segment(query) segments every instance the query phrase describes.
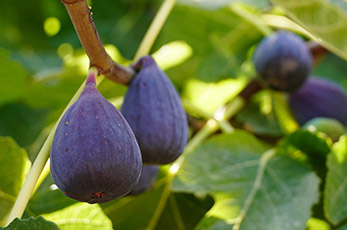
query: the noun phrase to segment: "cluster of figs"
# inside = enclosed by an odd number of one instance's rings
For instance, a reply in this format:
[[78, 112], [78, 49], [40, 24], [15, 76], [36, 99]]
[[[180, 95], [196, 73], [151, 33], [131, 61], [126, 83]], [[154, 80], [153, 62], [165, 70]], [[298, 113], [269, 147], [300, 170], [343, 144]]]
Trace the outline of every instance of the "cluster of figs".
[[158, 173], [158, 165], [167, 164], [176, 160], [181, 154], [188, 140], [188, 125], [186, 115], [177, 92], [165, 73], [161, 70], [150, 56], [144, 56], [132, 67], [138, 72], [130, 84], [120, 111], [100, 94], [96, 87], [95, 73], [90, 72], [87, 78], [85, 87], [79, 98], [66, 112], [57, 126], [50, 153], [51, 163], [51, 173], [54, 181], [60, 190], [67, 196], [82, 202], [95, 203], [103, 203], [127, 195], [135, 195], [143, 192], [153, 185]]
[[295, 34], [287, 31], [280, 30], [264, 38], [257, 47], [253, 56], [253, 60], [257, 73], [266, 85], [275, 90], [288, 93], [288, 103], [293, 115], [300, 125], [304, 127], [311, 125], [316, 127], [331, 134], [332, 139], [336, 139], [345, 132], [345, 127], [347, 123], [347, 96], [342, 87], [330, 80], [311, 75], [312, 61], [312, 57], [310, 51], [302, 38]]
[[[158, 172], [158, 165], [168, 164], [174, 161], [181, 155], [188, 140], [188, 125], [186, 115], [177, 92], [165, 73], [161, 70], [150, 56], [143, 56], [133, 67], [137, 74], [130, 84], [120, 111], [100, 94], [96, 87], [95, 74], [88, 74], [85, 87], [79, 98], [66, 112], [58, 125], [54, 138], [50, 154], [51, 160], [51, 171], [54, 181], [58, 187], [66, 196], [81, 201], [91, 203], [103, 203], [127, 195], [136, 195], [145, 191], [150, 188], [156, 179]], [[347, 121], [347, 95], [339, 85], [327, 79], [311, 76], [312, 58], [310, 51], [302, 38], [295, 34], [287, 31], [278, 31], [262, 39], [256, 49], [253, 56], [254, 66], [262, 82], [274, 90], [288, 92], [288, 104], [294, 116], [301, 126], [313, 125], [324, 131], [331, 134], [333, 139], [337, 139], [344, 132]]]

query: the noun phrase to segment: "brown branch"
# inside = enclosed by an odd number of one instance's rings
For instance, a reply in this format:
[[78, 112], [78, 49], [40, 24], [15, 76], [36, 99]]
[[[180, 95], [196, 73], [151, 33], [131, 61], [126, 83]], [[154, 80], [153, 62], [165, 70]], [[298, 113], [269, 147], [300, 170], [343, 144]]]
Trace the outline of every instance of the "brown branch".
[[90, 60], [90, 66], [94, 66], [98, 68], [100, 73], [105, 75], [106, 77], [115, 82], [125, 85], [129, 83], [134, 75], [135, 71], [130, 68], [127, 68], [113, 61], [111, 57], [106, 52], [95, 27], [91, 12], [86, 0], [62, 0], [62, 3], [65, 5], [80, 41], [84, 49]]

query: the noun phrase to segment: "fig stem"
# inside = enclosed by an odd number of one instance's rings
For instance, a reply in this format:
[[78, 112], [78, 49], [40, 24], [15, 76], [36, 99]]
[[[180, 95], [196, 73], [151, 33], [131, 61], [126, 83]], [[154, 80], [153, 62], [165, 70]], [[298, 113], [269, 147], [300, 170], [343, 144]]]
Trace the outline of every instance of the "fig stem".
[[[15, 218], [21, 218], [23, 214], [29, 200], [34, 190], [37, 183], [39, 179], [42, 183], [44, 175], [41, 176], [43, 170], [49, 157], [50, 151], [51, 146], [56, 129], [61, 119], [67, 110], [78, 98], [81, 93], [85, 87], [85, 81], [83, 83], [68, 104], [58, 120], [53, 127], [44, 143], [37, 156], [22, 187], [17, 198], [8, 218], [6, 225], [10, 224]], [[87, 76], [97, 73], [97, 69], [92, 67]], [[104, 79], [102, 76], [97, 83], [99, 83]]]
[[106, 51], [102, 43], [94, 23], [91, 12], [86, 0], [62, 0], [62, 4], [63, 3], [69, 15], [79, 39], [84, 49], [90, 60], [90, 66], [94, 66], [98, 68], [102, 74], [111, 80], [117, 83], [125, 85], [129, 83], [134, 75], [135, 75], [135, 71], [130, 68], [125, 67], [119, 64], [112, 60], [112, 59]]
[[149, 54], [150, 51], [153, 45], [169, 15], [171, 11], [175, 5], [177, 1], [178, 0], [165, 0], [158, 11], [146, 33], [139, 46], [133, 60], [135, 62], [141, 57], [145, 55]]

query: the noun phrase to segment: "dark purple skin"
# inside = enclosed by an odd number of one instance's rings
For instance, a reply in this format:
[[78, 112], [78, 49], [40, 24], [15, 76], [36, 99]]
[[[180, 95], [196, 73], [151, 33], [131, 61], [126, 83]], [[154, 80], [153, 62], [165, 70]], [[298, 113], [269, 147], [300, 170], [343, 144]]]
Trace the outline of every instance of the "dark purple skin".
[[258, 74], [272, 89], [280, 91], [287, 91], [289, 92], [295, 90], [304, 84], [310, 73], [312, 62], [312, 56], [303, 39], [293, 33], [285, 31], [279, 31], [269, 36], [264, 38], [258, 46], [253, 55], [253, 61]]
[[135, 187], [128, 195], [137, 195], [142, 193], [150, 189], [153, 185], [157, 178], [159, 169], [158, 165], [143, 165], [140, 178], [137, 185]]
[[174, 87], [166, 75], [157, 65], [153, 59], [149, 56], [143, 56], [133, 68], [139, 71], [134, 79], [131, 83], [125, 96], [121, 111], [124, 116], [133, 130], [139, 144], [141, 150], [143, 163], [152, 164], [167, 164], [172, 162], [180, 156], [188, 140], [188, 127], [187, 118], [178, 94]]
[[337, 120], [346, 126], [347, 120], [347, 95], [340, 86], [328, 80], [312, 77], [310, 77], [307, 81], [305, 85], [298, 90], [290, 94], [289, 99], [289, 104], [292, 112], [294, 116], [297, 120], [300, 125], [304, 124], [308, 121], [314, 118], [319, 117], [323, 117], [332, 118]]
[[109, 201], [125, 195], [135, 187], [140, 176], [142, 165], [141, 153], [133, 132], [125, 119], [117, 109], [100, 94], [96, 88], [95, 77], [90, 75], [87, 80], [85, 88], [78, 99], [67, 111], [58, 125], [54, 138], [50, 154], [51, 160], [51, 171], [54, 181], [60, 190], [67, 196], [76, 200], [91, 203], [101, 203]]

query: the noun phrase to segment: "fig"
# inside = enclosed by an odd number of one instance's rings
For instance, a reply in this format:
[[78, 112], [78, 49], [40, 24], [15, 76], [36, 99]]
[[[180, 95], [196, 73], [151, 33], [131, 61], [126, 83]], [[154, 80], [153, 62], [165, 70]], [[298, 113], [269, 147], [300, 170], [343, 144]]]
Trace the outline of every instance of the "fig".
[[322, 117], [318, 117], [313, 119], [312, 119], [307, 122], [303, 125], [303, 128], [308, 130], [312, 132], [323, 132], [335, 142], [339, 140], [340, 136], [344, 134], [345, 132], [345, 128], [340, 122], [335, 119]]
[[51, 161], [51, 171], [54, 181], [60, 190], [67, 196], [76, 200], [91, 203], [101, 203], [106, 202], [127, 194], [135, 187], [139, 178], [142, 166], [142, 162], [140, 150], [133, 132], [123, 116], [117, 109], [100, 94], [96, 87], [95, 78], [95, 74], [91, 73], [88, 76], [85, 87], [79, 98], [66, 112], [57, 126], [50, 153]]
[[328, 80], [314, 77], [310, 77], [303, 87], [289, 95], [289, 105], [292, 112], [294, 116], [300, 125], [304, 124], [308, 121], [314, 118], [319, 117], [333, 118], [345, 125], [347, 121], [347, 95], [340, 86]]
[[135, 77], [130, 84], [125, 96], [121, 111], [134, 132], [141, 150], [143, 163], [152, 164], [167, 164], [172, 162], [180, 156], [188, 140], [188, 129], [187, 118], [178, 94], [171, 82], [163, 71], [159, 68], [154, 60], [149, 56], [144, 56], [134, 65], [134, 69], [138, 71]]
[[127, 195], [137, 195], [142, 193], [146, 191], [152, 187], [157, 178], [158, 174], [158, 169], [159, 169], [158, 165], [143, 165], [140, 178], [137, 184], [133, 190]]
[[279, 31], [264, 38], [257, 47], [253, 56], [253, 61], [258, 74], [270, 88], [280, 91], [285, 91], [289, 92], [295, 90], [304, 84], [310, 73], [312, 61], [312, 56], [303, 39], [295, 34], [287, 31]]

